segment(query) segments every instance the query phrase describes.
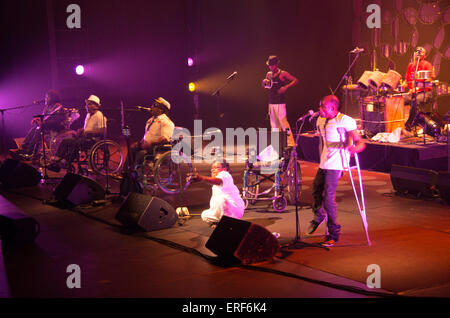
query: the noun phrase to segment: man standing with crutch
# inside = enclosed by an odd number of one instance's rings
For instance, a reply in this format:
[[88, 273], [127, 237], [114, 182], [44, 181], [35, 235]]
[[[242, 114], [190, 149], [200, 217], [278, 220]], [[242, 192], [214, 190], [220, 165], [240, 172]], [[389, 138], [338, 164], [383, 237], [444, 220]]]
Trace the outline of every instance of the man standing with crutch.
[[[361, 152], [365, 148], [365, 144], [357, 131], [356, 121], [351, 117], [339, 112], [339, 101], [337, 97], [333, 95], [328, 95], [321, 100], [319, 111], [320, 115], [316, 124], [320, 137], [319, 149], [320, 155], [320, 164], [313, 183], [313, 194], [314, 202], [312, 207], [315, 217], [311, 222], [308, 230], [308, 234], [314, 233], [320, 224], [327, 218], [327, 224], [328, 234], [322, 245], [326, 247], [331, 247], [339, 240], [340, 230], [341, 226], [337, 222], [337, 204], [335, 199], [338, 182], [344, 171], [349, 169], [349, 164], [350, 158], [353, 154]], [[339, 131], [346, 130], [345, 139], [343, 139]]]

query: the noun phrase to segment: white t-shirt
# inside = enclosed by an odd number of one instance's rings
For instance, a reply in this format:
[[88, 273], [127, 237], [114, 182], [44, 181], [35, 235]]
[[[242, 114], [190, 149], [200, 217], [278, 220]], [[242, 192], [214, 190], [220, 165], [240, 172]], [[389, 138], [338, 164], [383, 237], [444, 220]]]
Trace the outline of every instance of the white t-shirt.
[[318, 117], [316, 124], [322, 143], [321, 141], [322, 150], [321, 148], [320, 167], [322, 169], [337, 170], [347, 170], [349, 166], [350, 154], [347, 150], [343, 150], [346, 143], [346, 136], [345, 131], [352, 131], [357, 129], [356, 121], [352, 118], [339, 112], [336, 117], [328, 120], [322, 117]]
[[155, 118], [152, 117], [146, 122], [145, 131], [143, 138], [147, 143], [151, 144], [163, 137], [168, 140], [171, 140], [173, 133], [175, 127], [173, 122], [169, 118], [165, 113]]
[[107, 118], [98, 110], [92, 115], [88, 112], [85, 119], [84, 128], [84, 132], [87, 133], [91, 133], [99, 130], [100, 129], [105, 129], [107, 125]]
[[222, 185], [212, 185], [212, 195], [210, 201], [210, 211], [223, 211], [223, 215], [239, 219], [243, 216], [245, 207], [244, 201], [241, 197], [238, 189], [234, 183], [233, 179], [230, 173], [226, 171], [220, 171], [216, 178], [222, 179]]

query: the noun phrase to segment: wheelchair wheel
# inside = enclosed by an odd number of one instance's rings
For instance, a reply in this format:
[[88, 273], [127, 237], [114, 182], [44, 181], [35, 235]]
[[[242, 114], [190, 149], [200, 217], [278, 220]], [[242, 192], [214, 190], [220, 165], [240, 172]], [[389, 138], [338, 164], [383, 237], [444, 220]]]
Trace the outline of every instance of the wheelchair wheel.
[[94, 144], [91, 149], [89, 155], [89, 164], [91, 168], [94, 172], [102, 175], [111, 174], [116, 174], [120, 172], [123, 166], [124, 160], [123, 153], [120, 146], [115, 142], [111, 140], [102, 140]]
[[287, 206], [287, 201], [285, 197], [281, 196], [273, 200], [273, 204], [272, 204], [275, 211], [279, 212], [283, 212], [286, 208]]
[[245, 204], [245, 208], [247, 208], [249, 203], [253, 205], [255, 204], [259, 194], [260, 184], [259, 176], [255, 174], [246, 172], [244, 176], [245, 179], [243, 183], [247, 185], [246, 189], [244, 189], [243, 193], [243, 197]]
[[180, 155], [176, 154], [179, 159], [179, 163], [174, 162], [172, 158], [173, 151], [167, 151], [156, 161], [154, 169], [154, 177], [155, 181], [158, 186], [164, 193], [171, 194], [175, 194], [179, 193], [187, 188], [188, 184], [186, 180], [189, 175], [192, 174], [193, 170], [190, 160], [186, 155], [182, 154]]
[[296, 202], [296, 182], [297, 180], [297, 200], [300, 200], [301, 192], [302, 181], [301, 168], [299, 163], [297, 161], [297, 179], [296, 181], [295, 178], [295, 166], [292, 161], [291, 162], [290, 160], [287, 168], [285, 172], [285, 176], [287, 180], [287, 195], [289, 203], [289, 204], [294, 205]]

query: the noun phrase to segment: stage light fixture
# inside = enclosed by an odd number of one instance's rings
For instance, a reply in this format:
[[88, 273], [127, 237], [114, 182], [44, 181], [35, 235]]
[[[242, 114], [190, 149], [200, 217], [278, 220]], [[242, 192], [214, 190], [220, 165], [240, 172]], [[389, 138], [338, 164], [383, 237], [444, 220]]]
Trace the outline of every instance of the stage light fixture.
[[192, 67], [194, 65], [194, 61], [193, 58], [190, 57], [187, 59], [187, 63], [189, 67]]
[[85, 70], [84, 66], [82, 65], [77, 65], [75, 69], [76, 74], [79, 75], [83, 75]]
[[190, 82], [188, 86], [190, 92], [194, 92], [196, 88], [194, 83], [192, 82]]

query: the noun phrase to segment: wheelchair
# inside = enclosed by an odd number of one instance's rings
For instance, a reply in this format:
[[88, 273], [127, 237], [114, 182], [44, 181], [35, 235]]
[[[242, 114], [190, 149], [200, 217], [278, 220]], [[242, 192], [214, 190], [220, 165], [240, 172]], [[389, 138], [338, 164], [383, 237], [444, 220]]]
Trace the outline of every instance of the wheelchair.
[[186, 181], [188, 176], [192, 175], [193, 169], [190, 158], [181, 151], [173, 147], [181, 141], [179, 139], [168, 144], [161, 145], [154, 147], [152, 153], [148, 154], [144, 157], [143, 162], [135, 166], [135, 170], [138, 176], [138, 181], [144, 191], [155, 195], [158, 189], [167, 194], [178, 194], [185, 190], [189, 186], [189, 182]]
[[121, 173], [124, 163], [124, 154], [119, 144], [112, 140], [108, 139], [97, 139], [90, 142], [88, 147], [84, 146], [78, 150], [78, 157], [69, 166], [67, 172], [74, 173], [87, 176], [92, 173], [104, 176], [115, 176]]
[[[258, 201], [272, 201], [273, 209], [278, 212], [282, 212], [286, 209], [288, 202], [293, 206], [300, 197], [302, 180], [300, 165], [297, 161], [297, 178], [295, 178], [295, 157], [291, 155], [289, 150], [285, 150], [282, 157], [276, 160], [267, 162], [262, 162], [255, 160], [251, 160], [247, 159], [243, 179], [242, 197], [244, 201], [246, 210], [250, 204], [254, 205]], [[250, 158], [255, 159], [255, 155]]]

